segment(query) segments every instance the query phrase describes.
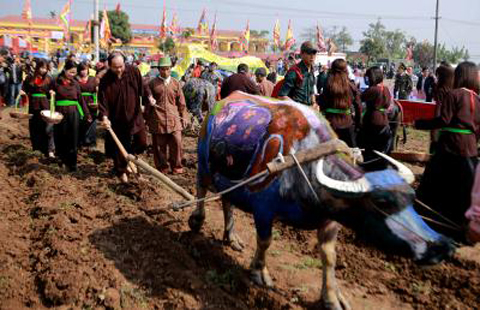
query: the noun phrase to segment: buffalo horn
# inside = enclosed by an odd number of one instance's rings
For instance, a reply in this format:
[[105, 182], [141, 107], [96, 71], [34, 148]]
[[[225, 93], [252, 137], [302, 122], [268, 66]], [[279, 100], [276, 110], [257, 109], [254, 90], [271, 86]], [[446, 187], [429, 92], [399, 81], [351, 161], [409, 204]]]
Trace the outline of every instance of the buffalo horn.
[[317, 178], [319, 183], [329, 189], [335, 190], [340, 192], [351, 193], [366, 193], [370, 191], [371, 187], [367, 179], [363, 177], [353, 181], [341, 181], [333, 179], [329, 177], [325, 174], [323, 170], [324, 164], [324, 159], [320, 159], [317, 166]]
[[409, 168], [398, 161], [383, 153], [376, 151], [374, 151], [377, 155], [383, 158], [389, 162], [397, 168], [398, 173], [408, 184], [412, 184], [415, 180], [414, 174], [413, 173]]

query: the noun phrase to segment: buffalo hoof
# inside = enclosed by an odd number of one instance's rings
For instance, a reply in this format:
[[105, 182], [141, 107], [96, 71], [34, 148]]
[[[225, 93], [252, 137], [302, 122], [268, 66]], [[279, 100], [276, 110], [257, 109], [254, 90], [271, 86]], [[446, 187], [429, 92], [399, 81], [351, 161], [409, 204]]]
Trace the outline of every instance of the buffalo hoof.
[[267, 268], [264, 268], [260, 270], [256, 269], [251, 271], [251, 280], [256, 284], [260, 286], [265, 286], [270, 288], [274, 286], [272, 280], [270, 276]]
[[243, 242], [241, 239], [237, 234], [233, 233], [228, 233], [226, 232], [223, 239], [224, 243], [228, 244], [233, 250], [241, 252], [242, 250], [243, 252], [244, 246]]
[[194, 214], [192, 214], [189, 218], [188, 223], [190, 228], [192, 232], [198, 233], [201, 229], [203, 225], [205, 218], [205, 217], [200, 215]]
[[328, 310], [350, 310], [352, 309], [347, 301], [342, 294], [338, 291], [337, 290], [336, 297], [337, 298], [329, 298], [325, 296], [322, 299], [322, 308]]

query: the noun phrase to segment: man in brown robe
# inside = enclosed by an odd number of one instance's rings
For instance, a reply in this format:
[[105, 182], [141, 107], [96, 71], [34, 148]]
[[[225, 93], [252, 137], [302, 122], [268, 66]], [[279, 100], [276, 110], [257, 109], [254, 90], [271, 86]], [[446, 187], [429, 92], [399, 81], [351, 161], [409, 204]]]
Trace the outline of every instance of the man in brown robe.
[[153, 149], [155, 166], [163, 173], [168, 173], [170, 168], [173, 174], [179, 174], [183, 173], [182, 162], [182, 138], [181, 131], [187, 124], [189, 118], [183, 92], [179, 82], [171, 77], [171, 61], [169, 57], [160, 58], [158, 65], [159, 69], [159, 76], [151, 80], [148, 88], [154, 99], [147, 104], [145, 113], [148, 127], [152, 135]]
[[242, 63], [238, 65], [237, 69], [237, 73], [230, 76], [223, 80], [220, 94], [222, 99], [225, 98], [235, 91], [238, 90], [249, 94], [258, 95], [260, 94], [260, 90], [253, 80], [250, 78], [249, 69], [248, 65]]
[[266, 77], [267, 73], [265, 68], [258, 68], [255, 72], [256, 81], [257, 81], [259, 87], [260, 93], [260, 95], [270, 97], [273, 91], [275, 85], [270, 81], [266, 79]]
[[[125, 65], [125, 58], [121, 53], [115, 52], [109, 55], [108, 60], [109, 70], [101, 80], [99, 85], [98, 94], [99, 111], [98, 118], [104, 126], [110, 126], [116, 134], [128, 153], [139, 154], [143, 152], [146, 148], [146, 138], [145, 123], [142, 114], [140, 97], [146, 97], [143, 90], [143, 81], [140, 71], [136, 68], [130, 65]], [[106, 153], [113, 158], [116, 172], [122, 182], [128, 182], [127, 171], [127, 161], [122, 155], [112, 139], [109, 135], [105, 142]], [[144, 98], [145, 103], [149, 98]]]

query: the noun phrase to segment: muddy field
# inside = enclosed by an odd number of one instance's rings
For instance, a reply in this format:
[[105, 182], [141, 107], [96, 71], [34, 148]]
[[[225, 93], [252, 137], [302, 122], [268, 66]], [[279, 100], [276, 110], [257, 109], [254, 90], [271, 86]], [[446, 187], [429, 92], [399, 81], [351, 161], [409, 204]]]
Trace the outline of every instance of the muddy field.
[[[207, 204], [207, 222], [200, 235], [190, 233], [187, 223], [190, 210], [175, 212], [170, 209], [170, 204], [181, 199], [160, 186], [158, 182], [145, 175], [127, 185], [120, 185], [111, 172], [112, 164], [100, 151], [80, 152], [78, 173], [66, 173], [53, 161], [46, 160], [39, 154], [31, 151], [26, 122], [10, 119], [6, 112], [0, 123], [0, 309], [309, 309], [318, 309], [321, 283], [321, 266], [314, 232], [299, 232], [277, 223], [274, 230], [274, 240], [267, 260], [277, 288], [269, 290], [250, 284], [248, 266], [254, 250], [255, 240], [252, 217], [235, 211], [236, 227], [247, 248], [240, 253], [222, 245], [223, 217], [218, 203]], [[451, 260], [430, 268], [422, 268], [406, 259], [384, 254], [359, 241], [351, 231], [343, 229], [338, 247], [337, 278], [353, 309], [480, 309], [480, 281], [479, 248], [464, 248]], [[174, 175], [173, 180], [193, 193], [196, 167], [195, 138], [188, 138], [184, 140], [187, 173], [180, 177]], [[406, 148], [420, 151], [426, 146], [425, 135], [415, 133]], [[413, 172], [421, 174], [422, 166], [416, 166]], [[151, 163], [151, 156], [147, 154], [143, 157]]]

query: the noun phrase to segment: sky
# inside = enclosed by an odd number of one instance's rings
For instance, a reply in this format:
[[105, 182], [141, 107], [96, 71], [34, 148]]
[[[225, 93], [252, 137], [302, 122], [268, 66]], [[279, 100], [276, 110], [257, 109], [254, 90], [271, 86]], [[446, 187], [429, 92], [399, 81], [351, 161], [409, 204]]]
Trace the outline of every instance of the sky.
[[[100, 8], [114, 9], [117, 3], [121, 4], [121, 9], [129, 15], [131, 23], [152, 24], [160, 24], [163, 8], [165, 4], [169, 22], [173, 12], [177, 12], [182, 27], [196, 27], [203, 7], [207, 9], [207, 17], [211, 26], [216, 11], [218, 21], [216, 29], [243, 30], [248, 19], [252, 30], [270, 30], [270, 37], [276, 18], [280, 20], [283, 40], [290, 18], [292, 23], [296, 40], [301, 41], [300, 35], [306, 28], [314, 26], [318, 23], [322, 28], [330, 28], [334, 26], [346, 26], [355, 41], [354, 49], [358, 48], [363, 32], [367, 30], [370, 23], [375, 23], [379, 17], [388, 30], [398, 29], [420, 41], [426, 39], [433, 43], [434, 35], [434, 20], [436, 0], [302, 0], [298, 1], [286, 0], [122, 0], [100, 0]], [[469, 51], [472, 60], [480, 63], [480, 0], [438, 0], [440, 5], [439, 42], [451, 46], [466, 47]], [[60, 12], [67, 0], [31, 0], [33, 16], [48, 17], [50, 11]], [[93, 11], [93, 0], [73, 0], [73, 19], [88, 19]], [[0, 0], [0, 15], [21, 14], [24, 0]]]

